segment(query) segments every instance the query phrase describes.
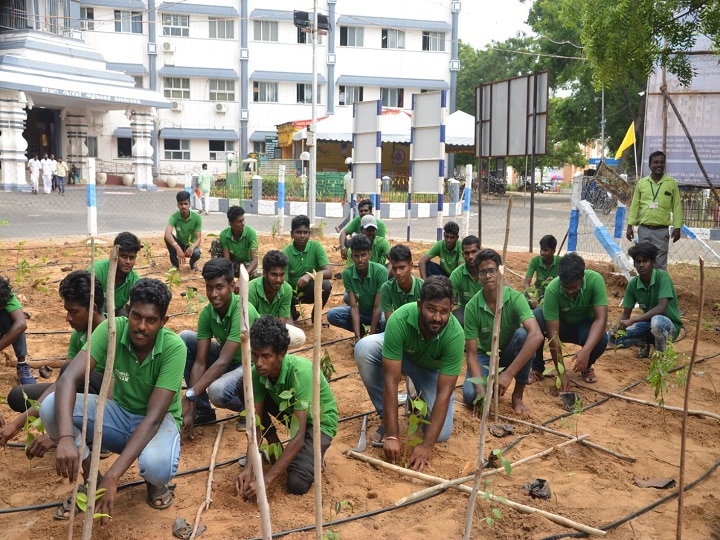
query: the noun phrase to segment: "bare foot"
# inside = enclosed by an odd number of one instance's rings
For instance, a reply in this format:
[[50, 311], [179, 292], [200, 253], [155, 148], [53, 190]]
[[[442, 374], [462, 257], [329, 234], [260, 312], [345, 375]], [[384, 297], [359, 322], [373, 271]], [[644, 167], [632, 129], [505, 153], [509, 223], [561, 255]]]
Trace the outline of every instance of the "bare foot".
[[512, 400], [512, 407], [514, 411], [517, 415], [525, 416], [530, 415], [531, 409], [525, 405], [522, 399], [522, 396], [517, 396], [513, 393]]

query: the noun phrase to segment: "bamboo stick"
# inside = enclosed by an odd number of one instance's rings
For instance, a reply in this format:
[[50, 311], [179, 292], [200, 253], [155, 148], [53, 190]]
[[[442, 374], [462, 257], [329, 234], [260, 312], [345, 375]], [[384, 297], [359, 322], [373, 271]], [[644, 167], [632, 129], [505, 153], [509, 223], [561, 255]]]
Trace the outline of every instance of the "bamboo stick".
[[[576, 522], [562, 516], [529, 506], [518, 503], [505, 498], [488, 493], [480, 492], [482, 496], [500, 504], [502, 504], [524, 513], [532, 514], [536, 514], [556, 523], [585, 533], [592, 536], [605, 536], [606, 532], [581, 523]], [[361, 454], [348, 450], [346, 455], [371, 464], [375, 466], [389, 470], [414, 478], [431, 482], [444, 482], [446, 479], [403, 468], [363, 454]], [[471, 490], [470, 486], [459, 485], [454, 488], [470, 494]]]
[[209, 508], [212, 501], [212, 485], [216, 458], [224, 428], [225, 423], [220, 423], [218, 433], [214, 445], [210, 461], [209, 473], [206, 490], [206, 495], [204, 500], [199, 507], [196, 516], [193, 528], [189, 540], [196, 538], [201, 516], [204, 510]]
[[48, 366], [52, 368], [59, 368], [63, 366], [68, 360], [67, 358], [55, 358], [51, 359], [46, 359], [26, 360], [26, 362], [30, 367], [35, 368], [40, 368], [44, 366]]
[[312, 410], [313, 432], [314, 480], [315, 522], [316, 540], [322, 540], [323, 532], [322, 499], [322, 468], [321, 435], [320, 425], [321, 419], [320, 394], [321, 374], [320, 375], [321, 346], [322, 296], [323, 276], [321, 272], [313, 271], [314, 287], [314, 311], [313, 332], [314, 336], [313, 359], [313, 397]]

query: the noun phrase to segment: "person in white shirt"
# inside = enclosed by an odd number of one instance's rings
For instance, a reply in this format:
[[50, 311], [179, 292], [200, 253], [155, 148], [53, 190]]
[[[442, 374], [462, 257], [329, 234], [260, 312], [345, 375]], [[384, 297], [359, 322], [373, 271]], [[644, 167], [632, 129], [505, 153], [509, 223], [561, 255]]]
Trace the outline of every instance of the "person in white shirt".
[[43, 159], [40, 161], [42, 174], [43, 185], [43, 189], [44, 193], [49, 194], [51, 193], [53, 176], [54, 170], [53, 161], [49, 159], [47, 154], [45, 154]]
[[52, 163], [52, 172], [51, 170], [52, 178], [51, 176], [52, 182], [52, 187], [51, 192], [54, 192], [55, 189], [58, 188], [57, 177], [56, 179], [57, 173], [57, 161], [55, 158], [54, 154], [50, 154], [50, 160]]
[[41, 171], [42, 166], [37, 154], [32, 158], [28, 161], [28, 168], [30, 172], [30, 176], [32, 187], [32, 194], [37, 194], [38, 192], [40, 171]]

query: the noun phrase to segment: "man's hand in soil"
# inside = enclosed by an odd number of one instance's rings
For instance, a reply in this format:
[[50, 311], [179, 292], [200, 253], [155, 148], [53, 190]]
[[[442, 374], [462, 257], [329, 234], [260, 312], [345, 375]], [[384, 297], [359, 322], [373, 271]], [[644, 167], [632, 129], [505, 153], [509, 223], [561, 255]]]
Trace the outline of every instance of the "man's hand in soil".
[[498, 390], [499, 396], [503, 396], [513, 380], [513, 376], [509, 374], [510, 373], [506, 371], [504, 371], [498, 375]]
[[7, 443], [17, 435], [23, 428], [24, 422], [19, 424], [14, 421], [7, 423], [0, 432], [0, 446], [6, 448]]
[[114, 501], [117, 490], [117, 482], [105, 475], [97, 485], [97, 490], [104, 488], [107, 490], [96, 502], [94, 513], [105, 514], [112, 516], [114, 511]]
[[60, 437], [57, 444], [56, 457], [56, 471], [58, 475], [68, 479], [70, 483], [75, 483], [80, 465], [80, 457], [79, 452], [75, 444], [75, 440], [74, 436]]
[[178, 245], [176, 249], [176, 253], [178, 260], [179, 264], [185, 264], [186, 260], [186, 251], [185, 253], [179, 245]]
[[182, 423], [181, 431], [182, 439], [191, 440], [194, 438], [194, 426], [195, 404], [187, 400], [183, 400]]
[[[246, 467], [238, 476], [236, 480], [236, 492], [240, 497], [241, 495], [245, 501], [254, 501], [257, 496], [257, 490], [255, 478], [250, 467]], [[265, 485], [266, 492], [269, 486], [266, 480]]]
[[389, 462], [393, 464], [397, 464], [400, 458], [400, 447], [401, 449], [400, 441], [395, 438], [389, 439], [385, 436], [384, 447], [384, 451], [386, 458]]
[[582, 349], [573, 356], [574, 363], [573, 372], [581, 373], [586, 370], [589, 362], [589, 352]]
[[25, 453], [29, 460], [35, 457], [42, 458], [46, 452], [55, 446], [54, 440], [53, 442], [47, 434], [42, 434], [34, 439], [30, 445], [26, 449]]
[[429, 467], [429, 458], [432, 450], [430, 447], [426, 447], [423, 443], [414, 448], [410, 457], [408, 464], [409, 467], [416, 471], [422, 471], [425, 467]]

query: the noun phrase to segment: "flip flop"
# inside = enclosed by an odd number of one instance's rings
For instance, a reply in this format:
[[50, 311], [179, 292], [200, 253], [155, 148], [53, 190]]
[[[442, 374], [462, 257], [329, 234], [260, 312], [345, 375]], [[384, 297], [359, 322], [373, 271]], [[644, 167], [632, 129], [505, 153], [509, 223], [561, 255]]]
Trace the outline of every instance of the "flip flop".
[[582, 372], [581, 377], [582, 375], [582, 380], [587, 383], [594, 383], [598, 380], [593, 368], [592, 367]]
[[[162, 485], [164, 486], [155, 486], [145, 481], [147, 492], [147, 502], [152, 508], [160, 510], [167, 508], [173, 504], [174, 496], [174, 486]], [[158, 502], [161, 504], [156, 504]]]
[[528, 384], [532, 384], [540, 382], [544, 377], [542, 373], [538, 371], [532, 370], [529, 376], [529, 380]]
[[376, 431], [372, 438], [371, 443], [372, 446], [378, 448], [384, 448], [384, 428], [381, 426], [379, 426]]
[[[68, 498], [61, 503], [56, 509], [53, 515], [53, 519], [58, 520], [62, 520], [66, 521], [69, 520], [69, 516], [73, 506], [73, 498], [71, 494]], [[78, 493], [87, 493], [87, 489], [85, 485], [80, 485], [78, 488]], [[76, 515], [81, 512], [76, 511]]]

